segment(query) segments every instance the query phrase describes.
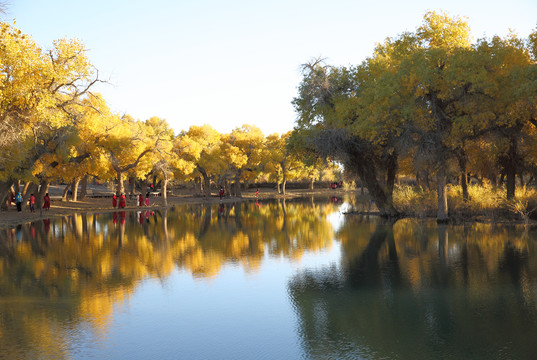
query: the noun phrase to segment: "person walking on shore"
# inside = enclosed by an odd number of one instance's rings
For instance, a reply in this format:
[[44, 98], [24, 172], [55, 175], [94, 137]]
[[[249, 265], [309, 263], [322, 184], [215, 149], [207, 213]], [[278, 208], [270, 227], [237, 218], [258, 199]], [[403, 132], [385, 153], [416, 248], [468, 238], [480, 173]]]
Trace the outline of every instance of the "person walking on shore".
[[46, 193], [43, 199], [43, 209], [44, 209], [48, 211], [50, 208], [50, 198], [48, 193]]
[[15, 201], [17, 209], [18, 212], [22, 211], [22, 196], [20, 191], [16, 194]]
[[123, 193], [120, 195], [119, 204], [119, 208], [125, 208], [126, 206], [126, 198], [124, 194]]
[[149, 191], [146, 195], [145, 202], [145, 206], [149, 206], [148, 207], [150, 206], [150, 201], [149, 196], [150, 198], [150, 194]]
[[29, 202], [30, 211], [33, 212], [34, 212], [35, 198], [34, 194], [32, 193], [30, 197]]
[[116, 208], [117, 206], [117, 202], [118, 198], [116, 194], [114, 194], [112, 198], [112, 202], [113, 208]]
[[142, 194], [141, 193], [139, 194], [138, 203], [139, 207], [142, 207], [143, 206], [143, 202], [144, 202]]

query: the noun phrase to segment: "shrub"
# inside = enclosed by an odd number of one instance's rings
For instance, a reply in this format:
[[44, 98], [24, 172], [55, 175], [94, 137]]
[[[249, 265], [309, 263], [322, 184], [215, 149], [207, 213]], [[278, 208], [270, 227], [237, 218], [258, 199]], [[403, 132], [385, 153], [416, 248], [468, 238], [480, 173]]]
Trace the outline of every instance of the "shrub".
[[[448, 185], [448, 204], [450, 215], [456, 217], [479, 216], [495, 217], [512, 213], [519, 215], [527, 222], [531, 214], [537, 215], [537, 193], [536, 189], [523, 187], [516, 189], [515, 199], [507, 201], [505, 189], [484, 184], [484, 186], [478, 185], [471, 185], [468, 187], [469, 197], [469, 201], [463, 201], [461, 185]], [[394, 188], [393, 198], [395, 207], [406, 215], [419, 217], [436, 216], [437, 208], [437, 196], [436, 191], [432, 191], [419, 187], [408, 185], [399, 185]]]

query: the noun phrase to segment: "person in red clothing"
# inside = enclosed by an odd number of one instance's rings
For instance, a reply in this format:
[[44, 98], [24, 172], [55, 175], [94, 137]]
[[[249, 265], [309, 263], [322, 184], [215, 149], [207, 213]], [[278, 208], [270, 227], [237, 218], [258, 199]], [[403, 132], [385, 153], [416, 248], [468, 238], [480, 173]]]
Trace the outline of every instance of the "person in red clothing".
[[123, 193], [120, 195], [119, 202], [119, 208], [125, 208], [126, 206], [126, 198], [124, 194]]
[[142, 207], [143, 205], [143, 197], [141, 193], [139, 194], [138, 203], [139, 207]]
[[115, 209], [117, 206], [117, 199], [118, 199], [115, 193], [112, 198], [112, 204]]
[[44, 209], [48, 211], [50, 208], [50, 198], [48, 193], [46, 193], [43, 199], [43, 209]]
[[145, 206], [149, 206], [148, 207], [150, 206], [150, 201], [149, 196], [150, 198], [150, 193], [147, 193], [146, 195], [145, 202]]
[[29, 202], [30, 211], [33, 212], [34, 212], [35, 198], [34, 194], [32, 193], [30, 197]]

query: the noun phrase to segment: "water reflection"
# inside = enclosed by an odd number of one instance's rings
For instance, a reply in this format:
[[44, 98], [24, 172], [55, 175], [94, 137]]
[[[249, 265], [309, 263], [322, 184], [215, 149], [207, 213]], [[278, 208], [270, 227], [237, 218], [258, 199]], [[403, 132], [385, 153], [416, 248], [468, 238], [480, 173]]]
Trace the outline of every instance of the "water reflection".
[[176, 269], [190, 272], [196, 278], [207, 278], [216, 276], [225, 264], [239, 265], [249, 272], [257, 271], [265, 256], [282, 256], [292, 259], [300, 259], [305, 252], [324, 249], [331, 246], [333, 240], [332, 227], [326, 218], [339, 208], [328, 202], [311, 206], [309, 201], [305, 204], [299, 201], [266, 201], [261, 204], [247, 203], [179, 207], [164, 211], [119, 212], [70, 216], [56, 220], [45, 220], [7, 230], [0, 230], [0, 358], [70, 358], [73, 347], [73, 336], [87, 327], [96, 334], [93, 341], [98, 342], [105, 338], [115, 311], [119, 310], [141, 282], [148, 278], [166, 278]]
[[[218, 278], [229, 268], [262, 275], [255, 286], [269, 288], [266, 278], [281, 284], [283, 304], [296, 314], [298, 327], [296, 334], [304, 358], [321, 359], [360, 358], [532, 358], [534, 338], [537, 333], [537, 266], [534, 231], [513, 227], [478, 224], [458, 226], [441, 226], [406, 219], [395, 223], [383, 222], [375, 217], [350, 216], [334, 225], [333, 216], [342, 207], [340, 198], [321, 201], [267, 201], [247, 203], [184, 206], [162, 211], [121, 212], [70, 216], [55, 220], [46, 220], [7, 230], [0, 230], [0, 358], [66, 359], [89, 354], [79, 340], [83, 336], [93, 346], [106, 343], [114, 326], [114, 315], [128, 308], [130, 300], [146, 281], [154, 279], [164, 281], [179, 271], [203, 284]], [[267, 331], [274, 336], [285, 321], [296, 324], [291, 315], [274, 314], [276, 327], [252, 334], [251, 347], [257, 349], [267, 341]], [[341, 251], [339, 260], [323, 267], [300, 264], [312, 253], [327, 255], [332, 248]], [[295, 265], [291, 272], [283, 272], [275, 260], [270, 267], [263, 266], [270, 260], [282, 258]], [[189, 332], [192, 323], [175, 322], [170, 332]], [[216, 309], [215, 313], [227, 311], [239, 317], [248, 310], [240, 308]], [[256, 304], [255, 290], [235, 295]], [[269, 358], [279, 358], [276, 347], [263, 353]], [[271, 302], [279, 300], [275, 296], [268, 302], [257, 301], [272, 311]], [[206, 305], [218, 307], [219, 302], [203, 299]], [[228, 296], [228, 304], [245, 304]], [[214, 319], [207, 316], [205, 331]], [[232, 289], [250, 288], [244, 283]], [[187, 294], [196, 302], [196, 294]], [[182, 357], [194, 358], [190, 352]]]
[[343, 242], [342, 265], [314, 271], [308, 270], [300, 272], [289, 283], [290, 294], [300, 320], [300, 331], [304, 348], [308, 358], [339, 359], [343, 357], [428, 359], [432, 358], [475, 359], [514, 358], [526, 359], [534, 357], [534, 340], [537, 333], [537, 262], [535, 251], [535, 235], [520, 228], [479, 224], [452, 227], [423, 224], [410, 220], [402, 220], [394, 224], [366, 221], [357, 217], [347, 219], [345, 225], [335, 236]]

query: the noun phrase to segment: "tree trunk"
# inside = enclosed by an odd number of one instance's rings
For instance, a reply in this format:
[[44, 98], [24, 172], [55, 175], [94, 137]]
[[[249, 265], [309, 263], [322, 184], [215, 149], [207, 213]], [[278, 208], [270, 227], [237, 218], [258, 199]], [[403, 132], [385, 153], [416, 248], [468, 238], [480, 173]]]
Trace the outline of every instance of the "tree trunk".
[[283, 171], [282, 189], [282, 192], [285, 197], [286, 194], [286, 183], [287, 179], [286, 175], [286, 171]]
[[424, 173], [424, 179], [425, 185], [430, 192], [431, 190], [431, 186], [429, 178], [429, 174], [426, 170]]
[[141, 189], [141, 193], [144, 198], [147, 197], [148, 187], [149, 181], [149, 177], [146, 177], [142, 182]]
[[312, 177], [310, 180], [309, 188], [310, 190], [314, 190], [314, 180]]
[[463, 150], [460, 150], [457, 155], [460, 173], [460, 185], [461, 183], [463, 201], [468, 203], [469, 199], [468, 184], [466, 167], [467, 161], [466, 155]]
[[375, 202], [378, 209], [382, 217], [396, 217], [400, 215], [398, 211], [395, 208], [390, 198], [386, 196], [385, 192], [380, 185], [377, 176], [376, 166], [373, 159], [371, 159], [361, 153], [357, 153], [353, 158], [356, 170], [361, 180], [367, 188], [369, 194]]
[[208, 175], [206, 173], [203, 177], [204, 183], [204, 193], [206, 198], [210, 198], [211, 196], [210, 179]]
[[129, 182], [130, 188], [129, 193], [130, 191], [130, 195], [135, 195], [136, 181], [136, 177], [131, 176], [130, 178], [129, 176]]
[[469, 195], [468, 186], [467, 173], [463, 171], [461, 171], [460, 180], [462, 191], [463, 202], [467, 202], [470, 200]]
[[80, 201], [81, 200], [85, 199], [87, 191], [87, 189], [88, 175], [86, 174], [83, 178], [81, 182], [81, 191], [79, 197]]
[[26, 196], [27, 193], [29, 188], [32, 183], [33, 182], [27, 181], [29, 182], [26, 182], [21, 193], [22, 196]]
[[440, 164], [440, 167], [437, 173], [437, 191], [438, 203], [437, 222], [442, 223], [446, 222], [448, 219], [448, 213], [447, 192], [446, 177], [445, 168], [445, 164]]
[[161, 188], [161, 192], [164, 206], [167, 207], [167, 185], [168, 181], [167, 176], [164, 172]]
[[203, 186], [201, 177], [196, 177], [195, 182], [195, 189], [199, 195], [203, 194]]
[[387, 171], [386, 182], [386, 198], [389, 203], [393, 203], [393, 193], [397, 172], [397, 162], [398, 156], [395, 150], [390, 156], [389, 154], [386, 164]]
[[278, 194], [281, 194], [280, 182], [277, 182], [277, 190]]
[[78, 187], [81, 180], [81, 178], [79, 177], [75, 177], [71, 185], [72, 195], [72, 200], [73, 202], [77, 202], [78, 196]]
[[121, 171], [117, 171], [117, 193], [120, 195], [125, 193], [124, 183], [123, 178], [123, 174]]
[[206, 198], [210, 198], [211, 196], [210, 183], [210, 179], [205, 170], [205, 169], [202, 168], [198, 166], [198, 170], [201, 174], [203, 178], [203, 186], [204, 194]]
[[490, 169], [487, 174], [487, 177], [490, 182], [493, 186], [497, 186], [498, 184], [495, 171], [496, 170]]
[[49, 181], [45, 179], [41, 180], [39, 191], [37, 196], [36, 197], [36, 209], [42, 210], [43, 206], [43, 200], [46, 193], [48, 193], [49, 189]]
[[62, 198], [61, 201], [63, 202], [67, 201], [67, 195], [68, 191], [71, 186], [71, 184], [68, 184], [64, 189], [62, 194]]
[[235, 196], [241, 198], [242, 196], [241, 188], [240, 177], [240, 172], [238, 172], [235, 177]]
[[7, 206], [6, 205], [10, 198], [10, 191], [12, 184], [13, 186], [13, 182], [12, 180], [8, 180], [6, 181], [0, 181], [0, 203], [2, 204], [2, 208], [3, 210], [7, 210]]
[[516, 163], [517, 145], [515, 140], [511, 140], [506, 160], [505, 167], [506, 178], [507, 200], [513, 199], [515, 195], [516, 181]]

